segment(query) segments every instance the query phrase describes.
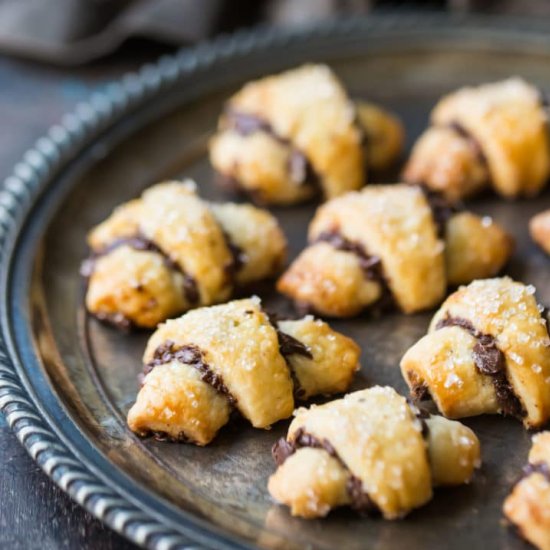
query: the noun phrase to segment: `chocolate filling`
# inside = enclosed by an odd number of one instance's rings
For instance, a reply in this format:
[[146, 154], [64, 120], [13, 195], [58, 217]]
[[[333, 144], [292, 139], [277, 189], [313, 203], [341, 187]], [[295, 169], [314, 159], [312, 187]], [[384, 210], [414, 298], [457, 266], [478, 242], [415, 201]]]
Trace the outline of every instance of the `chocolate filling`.
[[168, 340], [154, 350], [153, 359], [144, 366], [144, 375], [148, 374], [154, 368], [171, 362], [176, 360], [186, 365], [193, 367], [201, 373], [201, 380], [213, 387], [219, 393], [224, 395], [232, 406], [237, 405], [237, 400], [224, 383], [222, 376], [214, 372], [211, 366], [204, 361], [204, 354], [202, 350], [194, 345], [185, 345], [178, 348], [173, 341]]
[[497, 398], [501, 407], [503, 414], [521, 418], [525, 416], [525, 412], [521, 403], [515, 393], [507, 378], [505, 357], [502, 351], [498, 347], [493, 335], [480, 333], [469, 320], [457, 317], [452, 317], [448, 315], [437, 323], [436, 330], [446, 327], [457, 326], [469, 332], [477, 341], [474, 347], [474, 362], [476, 367], [480, 373], [490, 376], [493, 382]]
[[430, 418], [431, 414], [423, 408], [418, 406], [414, 402], [409, 399], [407, 399], [408, 404], [413, 414], [415, 415], [421, 426], [421, 431], [422, 437], [426, 440], [429, 435], [429, 427], [425, 420]]
[[528, 463], [523, 469], [522, 475], [520, 480], [525, 478], [531, 475], [531, 474], [538, 473], [544, 476], [547, 482], [550, 483], [550, 466], [545, 462], [538, 462], [534, 463]]
[[425, 382], [420, 380], [416, 372], [412, 371], [408, 371], [407, 375], [410, 385], [410, 394], [412, 398], [415, 402], [425, 401], [431, 398], [429, 388]]
[[312, 244], [319, 242], [326, 242], [336, 249], [339, 250], [353, 253], [359, 260], [360, 265], [367, 279], [379, 282], [382, 286], [386, 286], [385, 279], [383, 274], [382, 263], [380, 258], [376, 256], [372, 256], [367, 253], [361, 244], [349, 240], [336, 230], [331, 231], [327, 231], [320, 233]]
[[182, 431], [175, 437], [171, 435], [166, 432], [161, 431], [145, 430], [146, 431], [139, 432], [138, 435], [143, 438], [151, 437], [160, 442], [164, 442], [185, 443], [192, 442]]
[[291, 355], [301, 355], [312, 360], [313, 356], [309, 348], [301, 342], [292, 336], [288, 334], [283, 332], [276, 328], [279, 344], [280, 353], [286, 358]]
[[270, 323], [275, 330], [278, 338], [279, 350], [286, 362], [290, 373], [294, 388], [294, 395], [296, 399], [303, 399], [305, 392], [301, 386], [298, 378], [289, 360], [289, 356], [294, 355], [301, 355], [309, 359], [313, 359], [313, 356], [309, 347], [290, 335], [281, 331], [278, 326], [277, 321], [277, 315], [273, 313], [264, 311]]
[[450, 123], [449, 122], [448, 127], [460, 136], [465, 140], [466, 140], [474, 152], [479, 162], [487, 167], [488, 167], [487, 159], [479, 142], [476, 137], [471, 134], [463, 125], [456, 121], [454, 121]]
[[[337, 250], [353, 253], [358, 258], [360, 266], [364, 273], [366, 279], [376, 282], [382, 287], [382, 293], [378, 300], [370, 306], [372, 312], [377, 313], [394, 307], [394, 299], [383, 270], [382, 260], [377, 256], [369, 255], [361, 244], [348, 239], [337, 230], [321, 232], [311, 244], [319, 242], [326, 242]], [[310, 305], [302, 302], [296, 304], [296, 307], [305, 313], [313, 311]]]
[[429, 189], [423, 185], [419, 185], [425, 197], [432, 212], [432, 216], [436, 227], [438, 238], [444, 238], [446, 233], [446, 225], [450, 218], [456, 213], [461, 211], [462, 207], [457, 204], [452, 204], [446, 199], [442, 193]]
[[183, 277], [183, 292], [188, 302], [192, 305], [197, 305], [199, 301], [200, 297], [196, 281], [193, 277], [183, 271], [179, 264], [175, 261], [155, 243], [140, 234], [130, 237], [117, 239], [112, 242], [101, 250], [93, 252], [91, 256], [83, 262], [80, 272], [84, 277], [90, 277], [93, 272], [97, 259], [108, 254], [117, 248], [125, 245], [130, 247], [135, 250], [152, 252], [161, 256], [166, 267], [172, 270], [180, 273]]
[[222, 229], [222, 233], [225, 240], [226, 245], [229, 251], [231, 256], [231, 260], [229, 264], [225, 266], [225, 270], [230, 280], [233, 281], [236, 275], [242, 268], [246, 264], [247, 256], [244, 250], [233, 242], [228, 234]]
[[119, 312], [113, 313], [101, 312], [101, 311], [94, 314], [95, 317], [100, 321], [111, 325], [124, 332], [128, 332], [132, 331], [135, 327], [132, 321], [121, 313]]
[[[242, 136], [248, 136], [258, 132], [262, 132], [267, 134], [277, 141], [290, 149], [290, 152], [287, 169], [291, 180], [297, 184], [321, 189], [320, 179], [306, 155], [294, 146], [291, 141], [278, 134], [268, 121], [256, 115], [242, 112], [227, 106], [225, 112], [226, 122], [228, 127]], [[238, 182], [232, 179], [232, 183], [238, 186]]]
[[346, 484], [346, 488], [351, 501], [351, 507], [358, 512], [367, 514], [377, 512], [378, 507], [364, 490], [361, 480], [353, 474], [334, 448], [330, 442], [326, 439], [321, 440], [312, 435], [307, 433], [302, 427], [294, 435], [293, 441], [289, 442], [283, 438], [276, 442], [272, 449], [272, 455], [277, 465], [280, 466], [285, 462], [288, 457], [295, 453], [298, 449], [308, 447], [325, 450], [331, 456], [340, 462], [340, 463], [349, 473], [349, 478]]
[[550, 339], [550, 309], [547, 307], [543, 307], [542, 311], [541, 312], [541, 316], [546, 322], [545, 326], [546, 328], [547, 333]]

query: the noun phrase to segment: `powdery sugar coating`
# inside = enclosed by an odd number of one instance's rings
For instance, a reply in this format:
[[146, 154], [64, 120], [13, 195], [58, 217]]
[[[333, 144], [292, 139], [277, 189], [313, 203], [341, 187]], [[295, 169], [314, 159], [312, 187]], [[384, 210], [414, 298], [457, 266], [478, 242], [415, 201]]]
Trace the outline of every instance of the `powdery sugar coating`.
[[[226, 204], [213, 206], [196, 196], [196, 186], [192, 181], [160, 183], [146, 190], [140, 199], [133, 200], [117, 208], [109, 218], [91, 231], [88, 240], [95, 256], [89, 263], [89, 282], [86, 301], [89, 311], [99, 317], [120, 315], [132, 325], [152, 328], [166, 319], [198, 305], [208, 305], [228, 299], [235, 285], [249, 283], [273, 276], [281, 269], [286, 257], [286, 240], [275, 218], [266, 211], [247, 205]], [[114, 244], [126, 239], [150, 243], [149, 249], [136, 249], [129, 244], [110, 249]]]
[[296, 259], [278, 281], [279, 291], [325, 315], [344, 317], [356, 315], [375, 302], [387, 303], [391, 297], [404, 312], [411, 313], [435, 306], [443, 299], [446, 287], [493, 275], [500, 271], [512, 252], [513, 242], [510, 236], [497, 224], [467, 212], [453, 213], [450, 208], [449, 219], [442, 220], [444, 240], [439, 238], [434, 213], [424, 192], [418, 187], [403, 184], [370, 186], [359, 192], [352, 192], [331, 201], [319, 208], [309, 227], [309, 245]]
[[[264, 428], [292, 414], [294, 407], [294, 393], [298, 391], [303, 398], [319, 393], [345, 392], [359, 364], [360, 349], [352, 340], [330, 329], [326, 323], [310, 318], [294, 321], [280, 321], [277, 328], [288, 338], [294, 338], [294, 347], [285, 351], [279, 334], [261, 306], [259, 298], [254, 297], [217, 306], [197, 309], [161, 325], [149, 340], [143, 360], [147, 367], [144, 383], [128, 416], [129, 427], [139, 433], [163, 431], [173, 437], [184, 433], [186, 438], [202, 445], [209, 443], [228, 420], [232, 401], [237, 410], [256, 427]], [[175, 383], [176, 373], [187, 373]]]
[[[229, 100], [225, 114], [220, 117], [219, 130], [210, 143], [210, 159], [216, 170], [236, 183], [240, 188], [267, 203], [291, 204], [310, 198], [316, 190], [312, 182], [303, 177], [296, 177], [304, 172], [303, 166], [298, 170], [294, 169], [296, 157], [309, 164], [314, 174], [315, 183], [328, 199], [359, 188], [365, 184], [365, 163], [370, 157], [365, 154], [365, 149], [364, 134], [372, 136], [374, 164], [381, 169], [394, 161], [402, 149], [403, 130], [399, 120], [372, 104], [353, 105], [337, 76], [326, 65], [305, 65], [296, 69], [248, 83]], [[238, 131], [233, 122], [240, 117], [247, 120], [246, 131]]]
[[[288, 441], [292, 442], [300, 433], [309, 434], [335, 452], [337, 460], [328, 460], [329, 452], [325, 449], [300, 448], [284, 462], [269, 481], [269, 491], [275, 499], [290, 506], [293, 514], [305, 517], [322, 517], [333, 507], [352, 503], [351, 495], [343, 490], [349, 483], [350, 475], [359, 480], [363, 490], [387, 519], [395, 519], [406, 515], [410, 510], [427, 502], [432, 497], [432, 485], [463, 483], [471, 477], [474, 468], [479, 462], [479, 445], [475, 436], [469, 429], [455, 422], [433, 417], [425, 421], [433, 422], [434, 434], [425, 440], [422, 433], [422, 424], [406, 400], [389, 387], [375, 387], [350, 394], [341, 399], [324, 405], [298, 410], [289, 429]], [[437, 468], [431, 471], [427, 448]], [[331, 473], [329, 482], [325, 477], [329, 468]], [[441, 468], [445, 456], [447, 463], [446, 469]]]
[[443, 98], [434, 109], [432, 115], [432, 122], [435, 127], [458, 123], [479, 143], [488, 164], [491, 182], [496, 191], [507, 197], [532, 196], [541, 190], [550, 174], [550, 141], [547, 129], [548, 118], [541, 104], [540, 95], [535, 87], [519, 78], [513, 78], [503, 81], [459, 90]]
[[[534, 296], [534, 287], [515, 282], [508, 278], [499, 278], [473, 282], [468, 287], [462, 287], [448, 298], [432, 320], [429, 333], [406, 353], [401, 363], [402, 372], [411, 387], [424, 383], [442, 412], [450, 417], [457, 417], [499, 412], [501, 408], [496, 397], [495, 387], [491, 388], [491, 377], [478, 371], [475, 364], [476, 348], [476, 339], [461, 327], [437, 328], [444, 319], [456, 319], [468, 321], [479, 334], [490, 335], [505, 358], [505, 376], [526, 413], [524, 420], [525, 426], [534, 427], [543, 425], [550, 417], [550, 344], [545, 321], [542, 317]], [[454, 384], [445, 384], [452, 373]]]

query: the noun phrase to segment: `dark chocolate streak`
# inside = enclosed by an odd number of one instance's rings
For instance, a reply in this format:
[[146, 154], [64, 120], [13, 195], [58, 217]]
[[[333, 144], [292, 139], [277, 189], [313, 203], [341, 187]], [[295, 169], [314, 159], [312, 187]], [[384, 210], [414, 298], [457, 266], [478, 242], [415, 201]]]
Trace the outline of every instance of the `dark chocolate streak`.
[[450, 123], [449, 122], [448, 127], [459, 135], [465, 140], [467, 141], [474, 152], [480, 163], [485, 164], [483, 165], [488, 166], [487, 159], [479, 142], [468, 130], [457, 121], [454, 121]]
[[204, 361], [204, 353], [200, 348], [194, 345], [185, 345], [181, 347], [177, 347], [173, 341], [167, 340], [154, 351], [153, 359], [144, 366], [144, 376], [156, 367], [169, 363], [176, 360], [186, 365], [193, 367], [201, 373], [201, 380], [213, 387], [219, 393], [224, 395], [232, 406], [237, 405], [237, 400], [224, 383], [222, 376], [214, 372], [209, 364]]
[[545, 462], [537, 462], [535, 463], [529, 463], [523, 468], [522, 475], [520, 479], [524, 479], [532, 474], [537, 473], [543, 475], [548, 483], [550, 483], [550, 466]]
[[474, 347], [474, 362], [479, 372], [486, 375], [490, 376], [493, 382], [497, 398], [501, 407], [503, 414], [521, 418], [525, 416], [525, 412], [518, 398], [515, 394], [507, 378], [505, 357], [502, 351], [497, 347], [496, 340], [491, 334], [485, 334], [477, 330], [469, 320], [448, 315], [437, 323], [436, 330], [446, 327], [457, 326], [465, 330], [477, 339], [477, 343]]
[[429, 189], [423, 185], [419, 185], [425, 197], [432, 212], [432, 216], [437, 230], [437, 234], [439, 238], [444, 238], [446, 233], [446, 225], [450, 218], [456, 213], [462, 211], [462, 206], [458, 204], [452, 204], [446, 199], [442, 193]]
[[420, 380], [416, 372], [412, 371], [408, 371], [407, 376], [410, 383], [410, 392], [412, 399], [416, 402], [426, 401], [431, 398], [429, 388], [425, 382]]
[[541, 316], [546, 322], [545, 326], [546, 328], [547, 333], [550, 339], [550, 310], [547, 306], [543, 307], [543, 308], [541, 312]]
[[104, 323], [106, 323], [117, 328], [122, 331], [128, 333], [136, 328], [132, 320], [128, 318], [119, 312], [113, 313], [101, 312], [101, 311], [94, 314], [95, 318]]
[[367, 279], [378, 282], [383, 286], [387, 286], [384, 278], [381, 259], [376, 256], [372, 256], [367, 253], [361, 244], [351, 241], [335, 230], [323, 232], [319, 234], [313, 243], [320, 242], [326, 242], [336, 249], [339, 250], [353, 253], [359, 259], [360, 265]]
[[313, 359], [313, 356], [309, 347], [290, 335], [281, 331], [278, 326], [277, 321], [277, 315], [273, 313], [264, 311], [270, 323], [275, 330], [278, 338], [279, 350], [287, 365], [294, 387], [294, 397], [297, 399], [303, 399], [305, 391], [301, 388], [299, 380], [289, 360], [289, 356], [294, 355], [301, 355], [309, 359]]
[[422, 437], [426, 440], [429, 435], [429, 427], [425, 420], [430, 418], [431, 414], [423, 408], [419, 406], [409, 399], [407, 397], [407, 402], [413, 414], [415, 415], [421, 426], [421, 431]]
[[227, 247], [231, 255], [231, 261], [226, 267], [225, 265], [225, 270], [230, 280], [233, 281], [236, 275], [245, 264], [247, 260], [247, 256], [243, 249], [234, 243], [226, 232], [222, 228], [222, 233]]
[[349, 473], [349, 478], [346, 485], [347, 490], [351, 500], [351, 507], [359, 513], [370, 514], [374, 513], [378, 511], [378, 507], [364, 490], [361, 480], [353, 474], [349, 468], [341, 458], [328, 439], [318, 439], [301, 428], [295, 433], [293, 441], [289, 442], [283, 438], [276, 442], [272, 448], [272, 455], [275, 461], [278, 466], [282, 465], [288, 457], [295, 453], [298, 449], [308, 447], [325, 450], [331, 456], [338, 460], [341, 464]]
[[550, 106], [550, 96], [547, 91], [544, 90], [540, 88], [538, 88], [539, 101], [542, 108], [547, 110]]
[[152, 437], [157, 441], [162, 442], [185, 443], [192, 442], [182, 431], [175, 437], [167, 433], [162, 431], [145, 430], [138, 433], [139, 437], [144, 438]]
[[193, 305], [198, 304], [200, 298], [196, 281], [193, 277], [183, 271], [180, 265], [175, 261], [155, 243], [140, 234], [130, 237], [117, 239], [99, 251], [93, 252], [91, 256], [83, 262], [80, 272], [85, 277], [90, 277], [94, 269], [96, 260], [100, 257], [108, 254], [114, 250], [122, 246], [129, 246], [135, 250], [152, 252], [161, 256], [166, 267], [172, 270], [180, 273], [183, 277], [183, 291], [188, 302]]
[[239, 111], [228, 106], [225, 111], [226, 122], [229, 127], [242, 136], [247, 136], [258, 132], [262, 132], [267, 134], [280, 143], [286, 146], [290, 149], [290, 154], [287, 168], [291, 180], [297, 184], [306, 185], [321, 189], [320, 179], [306, 155], [294, 146], [291, 141], [279, 135], [267, 120], [263, 119], [259, 116]]

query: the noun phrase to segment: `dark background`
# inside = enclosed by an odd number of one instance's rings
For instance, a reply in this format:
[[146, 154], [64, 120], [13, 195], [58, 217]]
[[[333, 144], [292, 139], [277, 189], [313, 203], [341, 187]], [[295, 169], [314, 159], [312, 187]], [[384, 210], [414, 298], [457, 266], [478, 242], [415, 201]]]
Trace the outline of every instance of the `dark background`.
[[[78, 14], [57, 28], [53, 23], [46, 29], [58, 29], [42, 36], [53, 49], [48, 50], [33, 43], [22, 18], [14, 11], [9, 12], [14, 24], [7, 25], [3, 10], [32, 6], [34, 0], [0, 0], [0, 181], [5, 178], [27, 148], [67, 111], [71, 110], [78, 101], [84, 100], [98, 87], [122, 74], [194, 40], [266, 20], [279, 25], [309, 23], [335, 14], [367, 14], [373, 11], [424, 9], [436, 10], [500, 12], [544, 16], [550, 16], [550, 0], [447, 0], [423, 2], [395, 2], [351, 0], [283, 0], [264, 1], [230, 0], [231, 9], [226, 8], [229, 2], [212, 0], [214, 7], [203, 15], [208, 18], [201, 27], [195, 20], [191, 28], [181, 28], [179, 35], [157, 26], [151, 33], [152, 26], [111, 26], [118, 34], [108, 45], [90, 50], [82, 46], [97, 44], [96, 36], [113, 18], [125, 19], [129, 16], [122, 8], [134, 3], [129, 1], [111, 2], [104, 0], [40, 0], [53, 8], [86, 4], [84, 24]], [[0, 413], [0, 550], [39, 549], [129, 549], [136, 548], [89, 515], [53, 484], [34, 463], [12, 433]], [[90, 16], [90, 5], [102, 8], [102, 20]], [[208, 0], [194, 0], [196, 6], [205, 6]], [[104, 12], [106, 4], [111, 4], [109, 13]], [[148, 2], [134, 2], [147, 7]], [[171, 3], [154, 0], [165, 5]]]

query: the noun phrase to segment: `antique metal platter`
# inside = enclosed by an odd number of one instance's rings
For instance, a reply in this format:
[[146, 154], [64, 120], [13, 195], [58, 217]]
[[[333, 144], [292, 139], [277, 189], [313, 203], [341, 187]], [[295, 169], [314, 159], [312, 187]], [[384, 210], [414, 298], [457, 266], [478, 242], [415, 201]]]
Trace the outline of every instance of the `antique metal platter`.
[[[270, 501], [265, 484], [274, 468], [269, 448], [286, 430], [288, 422], [281, 422], [270, 431], [257, 431], [239, 421], [225, 428], [207, 449], [137, 439], [125, 427], [125, 415], [136, 394], [146, 332], [124, 335], [89, 318], [83, 308], [83, 283], [77, 272], [86, 252], [85, 233], [117, 204], [139, 194], [143, 188], [163, 178], [195, 178], [205, 198], [227, 199], [217, 188], [205, 154], [206, 144], [226, 97], [246, 80], [309, 61], [328, 62], [344, 80], [352, 95], [379, 101], [398, 112], [406, 123], [409, 146], [426, 124], [429, 111], [439, 95], [461, 85], [520, 75], [550, 91], [550, 38], [541, 24], [511, 20], [450, 19], [442, 16], [392, 17], [342, 21], [302, 31], [258, 30], [220, 39], [169, 58], [104, 88], [42, 137], [17, 166], [0, 191], [1, 292], [0, 406], [19, 438], [42, 468], [72, 497], [112, 527], [144, 547], [163, 549], [188, 548], [309, 548], [332, 549], [523, 548], [524, 544], [503, 526], [500, 509], [504, 497], [526, 459], [530, 437], [515, 420], [489, 416], [465, 421], [481, 438], [484, 464], [471, 485], [450, 490], [437, 490], [432, 502], [398, 523], [362, 517], [340, 510], [322, 521], [297, 520]], [[406, 390], [397, 366], [402, 353], [425, 332], [431, 313], [412, 316], [394, 314], [378, 319], [363, 317], [333, 325], [361, 343], [363, 368], [353, 388], [389, 383], [402, 391]], [[549, 260], [530, 242], [526, 228], [530, 215], [550, 205], [549, 192], [534, 201], [504, 202], [489, 194], [470, 203], [473, 209], [493, 216], [515, 235], [517, 246], [507, 273], [537, 287], [539, 300], [550, 305]], [[307, 224], [315, 209], [315, 204], [275, 210], [289, 238], [292, 257], [304, 246]], [[292, 308], [268, 283], [256, 290], [273, 310], [287, 314]]]

